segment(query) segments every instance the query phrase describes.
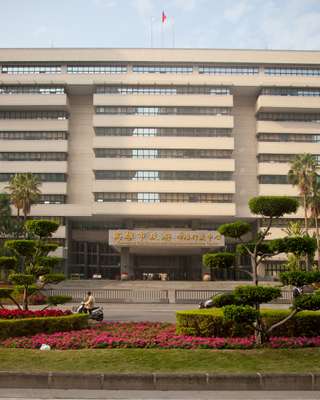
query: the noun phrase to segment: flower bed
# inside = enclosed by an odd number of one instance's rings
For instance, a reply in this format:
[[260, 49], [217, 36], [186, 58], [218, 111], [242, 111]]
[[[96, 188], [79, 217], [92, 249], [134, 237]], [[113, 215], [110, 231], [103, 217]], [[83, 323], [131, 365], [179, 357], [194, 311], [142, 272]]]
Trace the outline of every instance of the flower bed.
[[33, 311], [29, 310], [27, 311], [14, 309], [16, 310], [1, 309], [0, 312], [0, 319], [13, 319], [30, 318], [51, 317], [57, 317], [61, 316], [70, 315], [72, 311], [68, 310], [64, 311], [55, 309], [39, 310]]
[[[251, 349], [255, 347], [254, 338], [210, 338], [179, 335], [175, 334], [175, 325], [171, 324], [155, 323], [115, 323], [109, 322], [100, 324], [91, 329], [83, 329], [79, 331], [59, 332], [51, 334], [38, 334], [34, 336], [29, 336], [7, 339], [2, 342], [2, 346], [9, 348], [21, 348], [38, 349], [43, 344], [48, 344], [53, 349], [63, 350], [74, 349], [125, 348], [148, 348], [171, 349]], [[320, 337], [306, 338], [294, 338], [276, 337], [271, 339], [267, 346], [273, 348], [320, 347]]]

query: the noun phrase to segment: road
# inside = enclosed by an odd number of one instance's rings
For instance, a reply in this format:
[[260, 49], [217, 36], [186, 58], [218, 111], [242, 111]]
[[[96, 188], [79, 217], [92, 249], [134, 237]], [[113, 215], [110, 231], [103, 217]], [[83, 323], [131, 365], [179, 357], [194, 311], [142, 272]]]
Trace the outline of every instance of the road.
[[253, 391], [233, 391], [223, 392], [205, 391], [201, 392], [189, 391], [108, 391], [64, 390], [42, 390], [20, 389], [1, 389], [0, 395], [0, 399], [13, 400], [51, 400], [55, 399], [64, 400], [91, 400], [95, 399], [116, 400], [168, 400], [172, 399], [179, 400], [281, 400], [320, 400], [320, 392], [302, 392], [294, 391], [290, 392], [284, 391], [279, 392]]

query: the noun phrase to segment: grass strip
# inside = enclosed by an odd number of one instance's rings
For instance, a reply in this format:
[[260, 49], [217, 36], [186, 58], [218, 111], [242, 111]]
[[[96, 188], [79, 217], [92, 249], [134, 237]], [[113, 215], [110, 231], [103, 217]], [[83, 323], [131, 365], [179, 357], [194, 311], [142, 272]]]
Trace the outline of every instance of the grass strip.
[[0, 371], [17, 371], [40, 372], [53, 371], [76, 372], [186, 372], [246, 373], [259, 372], [320, 372], [320, 348], [306, 348], [304, 349], [268, 349], [246, 350], [167, 350], [145, 349], [127, 349], [50, 351], [42, 352], [38, 350], [12, 349], [0, 349]]

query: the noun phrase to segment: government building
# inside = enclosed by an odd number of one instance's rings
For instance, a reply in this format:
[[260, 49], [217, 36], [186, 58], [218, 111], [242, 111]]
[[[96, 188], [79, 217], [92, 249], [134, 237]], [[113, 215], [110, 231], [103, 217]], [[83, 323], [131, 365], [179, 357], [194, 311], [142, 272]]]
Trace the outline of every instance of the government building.
[[[59, 220], [60, 226], [54, 237], [62, 245], [59, 252], [65, 259], [65, 269], [69, 276], [141, 279], [200, 280], [203, 274], [202, 253], [226, 247], [232, 250], [235, 244], [226, 242], [215, 230], [222, 223], [242, 219], [250, 222], [256, 232], [265, 223], [249, 213], [248, 200], [256, 195], [298, 195], [297, 189], [288, 184], [287, 175], [290, 162], [296, 154], [309, 153], [320, 158], [320, 52], [308, 51], [218, 50], [202, 49], [0, 49], [0, 191], [4, 190], [10, 178], [16, 173], [31, 172], [40, 178], [42, 195], [39, 204], [32, 206], [31, 217]], [[296, 215], [281, 219], [274, 226], [270, 237], [280, 237], [290, 218], [303, 219], [301, 209]], [[272, 260], [265, 265], [264, 275], [272, 275], [282, 268], [278, 260]], [[218, 279], [239, 278], [234, 271], [216, 271]]]

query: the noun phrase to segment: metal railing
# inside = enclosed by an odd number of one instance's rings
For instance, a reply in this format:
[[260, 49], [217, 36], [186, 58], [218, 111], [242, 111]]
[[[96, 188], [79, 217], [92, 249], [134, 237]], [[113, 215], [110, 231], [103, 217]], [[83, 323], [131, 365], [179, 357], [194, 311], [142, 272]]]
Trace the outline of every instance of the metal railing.
[[[91, 291], [94, 296], [97, 303], [169, 303], [168, 290], [148, 290], [140, 289], [142, 290], [122, 289], [92, 289]], [[86, 295], [88, 290], [84, 289], [64, 288], [62, 289], [56, 288], [52, 289], [47, 289], [44, 293], [48, 296], [70, 296], [73, 302], [79, 302], [83, 300]]]

